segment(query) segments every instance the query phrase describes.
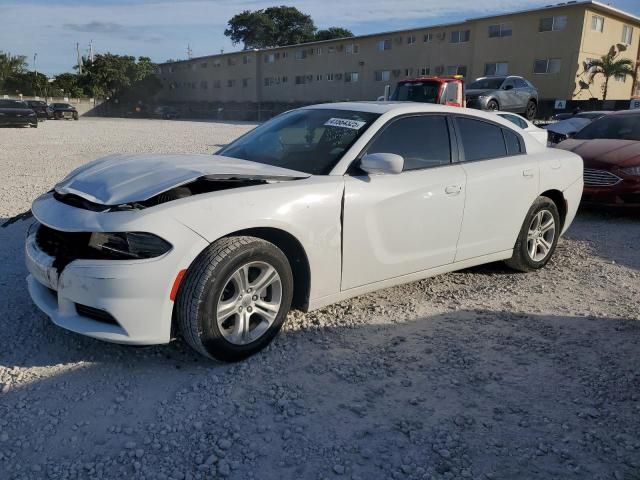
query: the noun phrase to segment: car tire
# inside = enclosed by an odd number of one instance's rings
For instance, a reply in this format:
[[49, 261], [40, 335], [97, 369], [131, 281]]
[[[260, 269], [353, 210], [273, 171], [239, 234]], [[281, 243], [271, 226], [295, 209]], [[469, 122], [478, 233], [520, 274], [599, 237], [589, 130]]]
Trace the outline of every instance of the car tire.
[[175, 311], [177, 325], [183, 338], [193, 349], [207, 357], [226, 362], [238, 361], [253, 355], [267, 346], [278, 333], [290, 308], [293, 294], [293, 276], [288, 259], [278, 247], [264, 240], [249, 236], [229, 236], [221, 239], [212, 244], [197, 257], [187, 271], [181, 283], [176, 300]]
[[39, 122], [37, 121], [34, 123], [30, 124], [30, 126], [34, 128], [38, 128]]
[[531, 121], [536, 118], [535, 117], [537, 112], [537, 105], [535, 101], [531, 100], [529, 100], [526, 107], [525, 114], [526, 115], [524, 115], [527, 120]]
[[527, 213], [513, 250], [513, 256], [505, 262], [512, 269], [523, 272], [530, 272], [544, 267], [552, 256], [556, 248], [561, 228], [560, 218], [556, 204], [550, 199], [546, 197], [538, 197]]
[[79, 120], [79, 116], [78, 114], [74, 114], [73, 116], [73, 120], [77, 121]]
[[498, 111], [499, 109], [499, 105], [497, 101], [493, 99], [491, 99], [487, 104], [487, 110], [492, 111]]

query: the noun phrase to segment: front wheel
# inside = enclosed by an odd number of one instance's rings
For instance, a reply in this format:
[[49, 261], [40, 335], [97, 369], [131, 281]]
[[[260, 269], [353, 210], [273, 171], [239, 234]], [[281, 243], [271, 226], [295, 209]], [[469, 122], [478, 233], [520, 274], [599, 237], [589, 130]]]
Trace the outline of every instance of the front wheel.
[[560, 219], [557, 207], [553, 201], [546, 197], [538, 197], [528, 212], [515, 245], [512, 258], [506, 261], [507, 266], [519, 271], [526, 272], [540, 269], [548, 263], [556, 248], [560, 231]]
[[182, 335], [190, 346], [203, 355], [222, 361], [238, 361], [256, 353], [268, 345], [278, 333], [290, 308], [293, 294], [293, 275], [287, 258], [277, 246], [258, 238], [247, 236], [233, 236], [218, 240], [199, 255], [188, 270], [180, 287], [175, 309], [177, 322]]
[[497, 101], [492, 99], [487, 104], [487, 110], [492, 111], [498, 111], [499, 109], [499, 105]]
[[530, 121], [534, 119], [536, 115], [537, 111], [537, 107], [536, 103], [532, 100], [529, 100], [526, 107], [525, 113], [525, 117]]

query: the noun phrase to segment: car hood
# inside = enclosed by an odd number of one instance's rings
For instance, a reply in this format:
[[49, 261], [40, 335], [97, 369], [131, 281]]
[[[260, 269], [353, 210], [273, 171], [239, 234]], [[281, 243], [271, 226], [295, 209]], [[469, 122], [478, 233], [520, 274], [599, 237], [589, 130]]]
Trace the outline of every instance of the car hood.
[[582, 140], [580, 139], [569, 139], [560, 143], [557, 147], [577, 154], [581, 156], [586, 166], [607, 165], [623, 167], [640, 165], [640, 141], [627, 140], [605, 139]]
[[270, 180], [281, 181], [310, 177], [306, 173], [218, 155], [135, 154], [137, 155], [112, 155], [91, 162], [76, 169], [55, 186], [55, 191], [59, 194], [73, 194], [91, 202], [109, 206], [113, 206], [144, 201], [161, 193], [203, 177], [214, 179]]
[[568, 119], [559, 121], [555, 123], [548, 125], [546, 129], [554, 133], [567, 135], [571, 135], [582, 129], [585, 126], [592, 122], [592, 119], [578, 118], [570, 118]]

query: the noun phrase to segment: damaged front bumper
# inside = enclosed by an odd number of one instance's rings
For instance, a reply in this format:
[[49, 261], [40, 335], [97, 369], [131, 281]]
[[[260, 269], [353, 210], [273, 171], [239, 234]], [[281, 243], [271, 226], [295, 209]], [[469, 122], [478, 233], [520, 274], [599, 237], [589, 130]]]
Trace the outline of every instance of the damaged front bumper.
[[136, 231], [150, 231], [169, 240], [175, 248], [158, 258], [138, 260], [100, 260], [79, 258], [64, 262], [62, 266], [38, 242], [37, 231], [30, 231], [25, 244], [25, 259], [29, 274], [27, 281], [30, 294], [34, 302], [55, 324], [72, 331], [95, 338], [116, 343], [146, 345], [170, 342], [173, 302], [169, 296], [178, 272], [188, 267], [194, 257], [208, 245], [204, 239], [177, 221], [167, 217], [161, 221], [141, 212], [132, 212], [120, 214], [103, 214], [78, 209], [59, 202], [47, 193], [33, 204], [33, 214], [40, 224], [62, 232], [98, 232], [121, 231], [122, 225]]

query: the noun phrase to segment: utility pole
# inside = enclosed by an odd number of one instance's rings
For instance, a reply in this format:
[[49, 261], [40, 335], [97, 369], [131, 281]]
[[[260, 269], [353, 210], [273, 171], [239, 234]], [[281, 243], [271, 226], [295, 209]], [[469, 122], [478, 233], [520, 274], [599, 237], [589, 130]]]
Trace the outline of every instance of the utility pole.
[[34, 73], [34, 93], [35, 93], [37, 86], [38, 88], [37, 73], [37, 68], [36, 64], [37, 58], [37, 52], [35, 52], [33, 57]]
[[190, 46], [190, 44], [188, 44], [187, 49], [187, 55], [188, 59], [190, 59], [192, 58], [192, 54], [193, 54], [192, 50]]
[[92, 39], [91, 41], [90, 39], [89, 48], [89, 54], [88, 59], [90, 63], [93, 63], [94, 58], [93, 53]]
[[82, 60], [80, 52], [79, 44], [80, 43], [76, 42], [77, 61], [78, 69], [78, 73], [80, 74], [84, 73], [82, 71]]

